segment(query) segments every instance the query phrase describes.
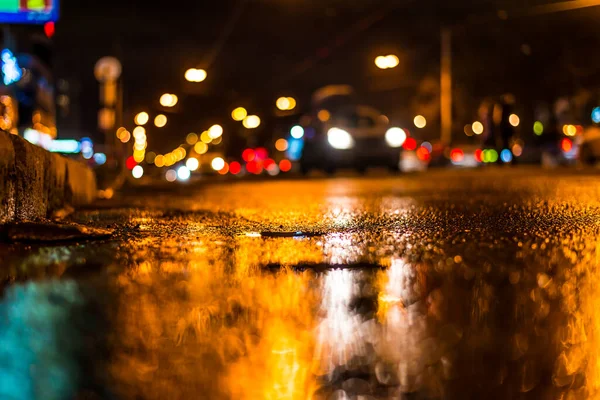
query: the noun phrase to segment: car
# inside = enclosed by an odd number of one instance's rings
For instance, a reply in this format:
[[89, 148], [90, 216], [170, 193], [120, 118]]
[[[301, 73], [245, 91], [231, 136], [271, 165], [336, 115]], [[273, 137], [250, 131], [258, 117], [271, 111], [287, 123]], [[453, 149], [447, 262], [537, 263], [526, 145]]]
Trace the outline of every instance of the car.
[[325, 110], [319, 110], [310, 127], [305, 127], [304, 143], [302, 153], [299, 162], [301, 171], [305, 174], [314, 169], [323, 170], [330, 174], [341, 168], [352, 168], [363, 174], [370, 167], [386, 167], [393, 171], [399, 171], [401, 149], [407, 137], [407, 133], [403, 129], [390, 126], [388, 118], [374, 108], [363, 105], [346, 105], [335, 109]]

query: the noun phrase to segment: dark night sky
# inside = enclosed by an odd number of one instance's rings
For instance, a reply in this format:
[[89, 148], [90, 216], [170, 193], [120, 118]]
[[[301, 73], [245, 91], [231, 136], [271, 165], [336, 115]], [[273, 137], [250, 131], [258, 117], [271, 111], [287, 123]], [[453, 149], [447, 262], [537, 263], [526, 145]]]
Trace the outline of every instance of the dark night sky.
[[[64, 0], [55, 38], [57, 52], [56, 65], [58, 74], [80, 83], [85, 124], [92, 129], [95, 121], [97, 90], [93, 72], [94, 63], [102, 56], [113, 55], [122, 60], [124, 70], [125, 104], [129, 120], [132, 114], [143, 109], [159, 112], [158, 98], [164, 91], [179, 94], [180, 105], [168, 113], [171, 118], [168, 126], [159, 132], [149, 132], [149, 146], [159, 151], [167, 151], [182, 141], [188, 132], [203, 130], [213, 123], [231, 124], [228, 113], [236, 106], [243, 105], [264, 118], [273, 114], [273, 101], [281, 94], [295, 95], [304, 108], [312, 91], [325, 84], [352, 83], [365, 99], [403, 124], [418, 86], [425, 76], [439, 74], [439, 31], [441, 23], [454, 26], [454, 61], [455, 84], [475, 106], [482, 96], [513, 92], [523, 104], [569, 94], [582, 86], [600, 84], [600, 59], [597, 55], [600, 39], [596, 24], [600, 16], [600, 7], [549, 15], [501, 19], [496, 16], [499, 9], [514, 10], [551, 2], [547, 1], [437, 0], [247, 0], [238, 23], [211, 65], [207, 65], [228, 20], [240, 2], [236, 0], [155, 2], [136, 0]], [[372, 63], [375, 55], [395, 53], [401, 57], [401, 67], [388, 71], [377, 70]], [[202, 84], [189, 84], [183, 78], [184, 70], [194, 66], [205, 67], [210, 77]], [[527, 56], [520, 49], [524, 43], [531, 47], [531, 55]]]

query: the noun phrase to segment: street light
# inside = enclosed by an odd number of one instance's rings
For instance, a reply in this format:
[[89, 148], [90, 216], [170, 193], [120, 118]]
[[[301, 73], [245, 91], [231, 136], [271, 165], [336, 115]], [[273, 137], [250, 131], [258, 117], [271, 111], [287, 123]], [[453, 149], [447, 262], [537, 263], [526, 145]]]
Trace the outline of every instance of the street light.
[[147, 112], [140, 112], [135, 116], [134, 121], [137, 125], [145, 125], [149, 120], [149, 116]]
[[187, 81], [196, 83], [201, 82], [205, 80], [207, 76], [207, 72], [203, 69], [199, 69], [191, 68], [185, 72], [185, 78]]
[[176, 105], [178, 101], [178, 97], [177, 96], [173, 94], [165, 93], [160, 98], [160, 104], [164, 107], [172, 107]]

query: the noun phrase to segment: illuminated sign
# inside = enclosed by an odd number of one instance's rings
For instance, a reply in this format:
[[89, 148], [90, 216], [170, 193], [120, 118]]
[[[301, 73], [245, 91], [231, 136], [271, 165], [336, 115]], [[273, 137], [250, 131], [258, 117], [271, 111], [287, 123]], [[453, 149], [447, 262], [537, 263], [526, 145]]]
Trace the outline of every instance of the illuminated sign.
[[56, 21], [58, 18], [58, 0], [0, 0], [0, 23], [19, 23], [42, 24], [51, 21]]
[[13, 83], [17, 82], [21, 79], [22, 75], [22, 71], [18, 64], [17, 60], [11, 51], [5, 48], [0, 54], [1, 62], [1, 67], [3, 82], [5, 85], [9, 85]]

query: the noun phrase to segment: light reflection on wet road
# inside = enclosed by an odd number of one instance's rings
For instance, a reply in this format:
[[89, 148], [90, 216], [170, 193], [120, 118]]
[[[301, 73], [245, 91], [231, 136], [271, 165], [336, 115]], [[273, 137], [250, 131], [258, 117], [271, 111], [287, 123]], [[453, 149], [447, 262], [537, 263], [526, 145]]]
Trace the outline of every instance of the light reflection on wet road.
[[600, 311], [598, 244], [600, 229], [600, 179], [592, 176], [528, 171], [528, 176], [508, 171], [440, 173], [399, 178], [370, 178], [215, 185], [173, 193], [139, 192], [122, 200], [135, 203], [137, 208], [103, 207], [74, 214], [74, 221], [115, 227], [119, 235], [113, 240], [54, 247], [0, 246], [3, 261], [0, 312], [0, 398], [29, 399], [94, 398], [189, 399], [385, 399], [408, 398], [572, 399], [597, 398], [600, 381]]

